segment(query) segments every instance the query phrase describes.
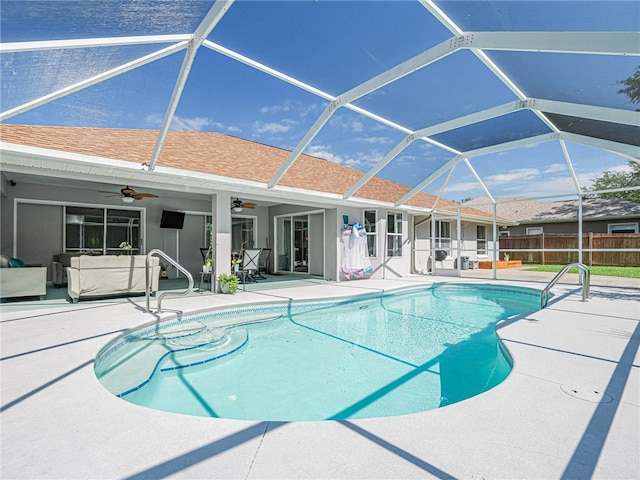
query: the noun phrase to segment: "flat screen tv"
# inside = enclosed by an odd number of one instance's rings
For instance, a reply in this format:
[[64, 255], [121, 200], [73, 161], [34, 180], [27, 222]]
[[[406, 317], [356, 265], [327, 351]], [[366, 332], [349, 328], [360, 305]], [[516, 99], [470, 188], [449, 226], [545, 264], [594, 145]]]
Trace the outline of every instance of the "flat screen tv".
[[160, 228], [182, 229], [183, 228], [185, 213], [183, 212], [179, 212], [169, 211], [163, 210], [161, 219]]

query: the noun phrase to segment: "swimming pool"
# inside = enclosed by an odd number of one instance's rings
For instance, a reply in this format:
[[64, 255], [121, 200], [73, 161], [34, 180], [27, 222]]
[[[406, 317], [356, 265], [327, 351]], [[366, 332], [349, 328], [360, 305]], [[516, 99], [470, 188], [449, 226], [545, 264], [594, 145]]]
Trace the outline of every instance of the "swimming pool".
[[265, 306], [207, 313], [143, 327], [116, 339], [103, 348], [96, 359], [95, 371], [102, 384], [111, 392], [132, 403], [165, 411], [212, 417], [277, 421], [346, 419], [401, 415], [442, 407], [477, 395], [494, 387], [508, 377], [512, 361], [495, 333], [496, 322], [539, 309], [539, 291], [534, 289], [483, 285], [436, 284], [431, 287], [337, 301]]

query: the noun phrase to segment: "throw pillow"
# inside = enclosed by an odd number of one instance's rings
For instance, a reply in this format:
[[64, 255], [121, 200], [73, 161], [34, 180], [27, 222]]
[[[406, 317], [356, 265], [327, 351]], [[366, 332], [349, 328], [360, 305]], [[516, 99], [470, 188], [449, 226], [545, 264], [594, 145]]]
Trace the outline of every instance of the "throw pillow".
[[23, 261], [19, 259], [15, 258], [11, 258], [8, 263], [9, 267], [12, 268], [20, 268], [25, 267], [25, 265]]

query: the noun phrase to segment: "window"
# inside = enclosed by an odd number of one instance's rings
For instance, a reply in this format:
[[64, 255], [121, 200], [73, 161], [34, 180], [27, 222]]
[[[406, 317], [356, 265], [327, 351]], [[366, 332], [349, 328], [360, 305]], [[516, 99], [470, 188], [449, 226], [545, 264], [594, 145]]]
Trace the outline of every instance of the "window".
[[368, 257], [377, 257], [377, 234], [376, 230], [377, 226], [377, 210], [364, 210], [364, 225], [366, 233], [368, 252]]
[[123, 242], [128, 242], [132, 247], [131, 254], [136, 254], [140, 253], [139, 245], [140, 217], [140, 211], [135, 211], [115, 210], [107, 209], [107, 216], [106, 241], [107, 253], [114, 253], [119, 254], [122, 250], [119, 245]]
[[608, 233], [612, 234], [619, 233], [617, 234], [628, 233], [639, 233], [639, 223], [627, 223], [625, 224], [608, 224]]
[[402, 256], [402, 213], [387, 213], [387, 257]]
[[442, 249], [450, 250], [451, 246], [451, 230], [449, 221], [438, 221], [438, 219], [435, 223], [435, 248]]
[[244, 249], [249, 248], [255, 248], [256, 235], [255, 232], [256, 230], [255, 225], [256, 217], [240, 217], [232, 216], [232, 231], [231, 235], [232, 247], [232, 251], [239, 253]]
[[140, 253], [140, 211], [102, 208], [78, 207], [66, 207], [65, 218], [65, 252], [88, 252], [106, 254], [119, 254], [123, 252], [119, 245], [123, 242], [127, 242], [132, 246], [131, 253], [135, 254]]
[[503, 230], [499, 231], [499, 236], [506, 236], [506, 237], [510, 236], [510, 231], [508, 230]]
[[65, 218], [65, 252], [90, 252], [103, 253], [104, 239], [104, 209], [98, 208], [67, 207]]
[[486, 226], [482, 225], [477, 225], [477, 255], [487, 255]]
[[139, 251], [139, 236], [140, 212], [136, 211], [81, 207], [66, 207], [65, 222], [65, 251], [73, 252], [114, 253], [121, 253], [120, 243], [125, 242], [130, 244], [134, 252]]
[[527, 227], [526, 230], [526, 234], [529, 235], [539, 235], [543, 233], [543, 227]]

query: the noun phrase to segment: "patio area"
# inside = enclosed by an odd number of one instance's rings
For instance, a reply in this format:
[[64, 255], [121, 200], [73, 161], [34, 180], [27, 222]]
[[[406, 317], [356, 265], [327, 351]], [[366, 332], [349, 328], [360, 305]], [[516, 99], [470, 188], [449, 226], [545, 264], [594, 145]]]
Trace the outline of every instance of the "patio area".
[[[2, 478], [296, 478], [532, 478], [570, 478], [637, 479], [640, 465], [638, 457], [640, 410], [640, 337], [639, 314], [640, 288], [636, 285], [592, 286], [590, 302], [581, 302], [577, 286], [561, 283], [552, 289], [555, 294], [547, 309], [498, 324], [497, 332], [515, 359], [513, 372], [502, 384], [484, 394], [444, 408], [411, 415], [360, 420], [313, 422], [255, 422], [195, 417], [152, 410], [132, 405], [111, 395], [97, 380], [91, 367], [98, 350], [121, 332], [159, 318], [144, 312], [144, 297], [106, 301], [86, 301], [79, 304], [40, 302], [39, 308], [15, 304], [0, 304], [2, 315]], [[488, 283], [486, 279], [453, 278], [416, 276], [402, 279], [290, 285], [228, 295], [195, 294], [181, 299], [165, 299], [163, 316], [228, 306], [348, 296], [430, 284], [434, 281]], [[513, 283], [543, 289], [543, 280]]]

